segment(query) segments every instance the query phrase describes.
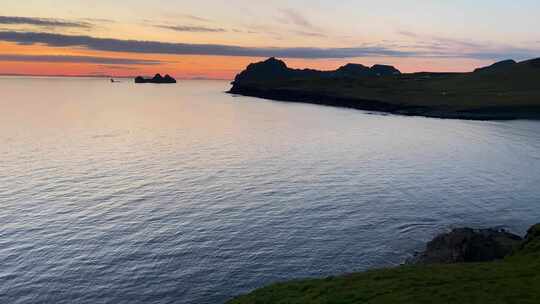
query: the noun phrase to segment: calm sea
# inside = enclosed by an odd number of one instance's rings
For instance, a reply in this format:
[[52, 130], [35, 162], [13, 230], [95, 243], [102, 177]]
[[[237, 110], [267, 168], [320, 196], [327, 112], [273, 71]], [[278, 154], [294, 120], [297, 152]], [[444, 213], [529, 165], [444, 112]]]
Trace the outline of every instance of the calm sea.
[[222, 303], [231, 297], [272, 282], [305, 277], [317, 277], [399, 264], [436, 234], [455, 226], [506, 227], [522, 235], [528, 226], [540, 221], [540, 121], [481, 122], [394, 116], [313, 105], [286, 103], [226, 95], [227, 81], [187, 81], [171, 86], [135, 85], [128, 81], [113, 84], [101, 79], [0, 78], [0, 303]]

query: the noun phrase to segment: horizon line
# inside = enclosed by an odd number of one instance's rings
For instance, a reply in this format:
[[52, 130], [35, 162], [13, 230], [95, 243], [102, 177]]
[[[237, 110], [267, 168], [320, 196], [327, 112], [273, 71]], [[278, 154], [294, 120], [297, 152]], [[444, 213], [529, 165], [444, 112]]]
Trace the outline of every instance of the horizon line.
[[[36, 74], [14, 73], [0, 73], [0, 77], [35, 77], [58, 78], [105, 78], [126, 79], [135, 78], [139, 76], [150, 77], [154, 75], [119, 75], [121, 76], [108, 75], [81, 74], [68, 75], [64, 74]], [[175, 77], [176, 79], [185, 80], [221, 80], [228, 81], [234, 79], [226, 78], [199, 77]]]

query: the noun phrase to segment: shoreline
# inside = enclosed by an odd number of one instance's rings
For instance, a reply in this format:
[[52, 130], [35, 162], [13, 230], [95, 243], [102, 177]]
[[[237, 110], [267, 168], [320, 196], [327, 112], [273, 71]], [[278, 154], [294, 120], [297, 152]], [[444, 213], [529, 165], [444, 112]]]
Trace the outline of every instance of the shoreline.
[[388, 113], [409, 116], [420, 116], [447, 119], [480, 120], [491, 120], [540, 119], [540, 91], [535, 80], [540, 76], [540, 58], [520, 62], [504, 61], [466, 73], [423, 72], [419, 73], [402, 73], [393, 66], [385, 65], [376, 65], [369, 67], [359, 64], [347, 64], [333, 71], [325, 71], [289, 68], [284, 61], [274, 58], [270, 58], [264, 61], [250, 64], [236, 76], [228, 93], [280, 101], [305, 103]]
[[534, 282], [540, 282], [540, 223], [530, 227], [524, 237], [513, 234], [503, 229], [484, 229], [456, 228], [449, 232], [440, 234], [427, 243], [424, 251], [415, 255], [415, 259], [394, 267], [382, 268], [315, 279], [298, 279], [275, 283], [253, 290], [247, 294], [236, 296], [225, 303], [230, 304], [273, 303], [423, 303], [477, 303], [477, 299], [484, 298], [491, 303], [534, 303], [540, 296], [540, 289], [534, 287]]
[[335, 107], [366, 111], [371, 111], [404, 116], [415, 116], [431, 118], [448, 119], [473, 120], [478, 121], [504, 121], [524, 119], [531, 120], [540, 120], [540, 107], [500, 107], [482, 108], [466, 111], [448, 111], [421, 106], [401, 106], [396, 104], [372, 100], [339, 97], [296, 90], [276, 89], [265, 90], [257, 88], [237, 87], [234, 86], [229, 90], [225, 92], [229, 94], [247, 97], [252, 97], [281, 102], [301, 103]]

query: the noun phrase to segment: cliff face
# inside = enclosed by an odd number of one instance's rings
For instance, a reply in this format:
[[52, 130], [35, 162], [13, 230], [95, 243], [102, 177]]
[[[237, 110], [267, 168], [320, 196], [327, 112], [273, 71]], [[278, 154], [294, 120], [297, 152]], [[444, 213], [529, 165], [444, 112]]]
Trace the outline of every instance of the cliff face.
[[418, 73], [404, 74], [392, 66], [376, 65], [369, 67], [359, 64], [347, 64], [333, 71], [320, 71], [309, 69], [291, 69], [282, 61], [275, 58], [271, 58], [265, 61], [251, 64], [243, 71], [237, 75], [229, 92], [235, 94], [285, 101], [310, 103], [372, 111], [379, 111], [405, 115], [417, 115], [446, 118], [481, 119], [493, 119], [540, 118], [540, 88], [537, 83], [540, 78], [540, 58], [517, 63], [511, 59], [468, 73]]

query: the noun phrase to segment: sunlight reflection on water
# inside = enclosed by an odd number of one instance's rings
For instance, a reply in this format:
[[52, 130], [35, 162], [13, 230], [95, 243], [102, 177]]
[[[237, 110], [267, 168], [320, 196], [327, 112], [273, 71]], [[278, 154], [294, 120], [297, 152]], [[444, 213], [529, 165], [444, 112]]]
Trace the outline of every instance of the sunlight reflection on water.
[[2, 303], [52, 302], [56, 303], [217, 303], [270, 282], [302, 277], [322, 276], [398, 264], [438, 232], [456, 226], [484, 227], [502, 225], [520, 233], [540, 219], [540, 169], [540, 123], [531, 121], [481, 122], [370, 114], [354, 110], [267, 101], [224, 94], [227, 82], [186, 81], [174, 86], [134, 85], [128, 82], [114, 84], [98, 79], [1, 78], [0, 83], [2, 94], [0, 120], [0, 255], [3, 261], [0, 273], [0, 298]]

